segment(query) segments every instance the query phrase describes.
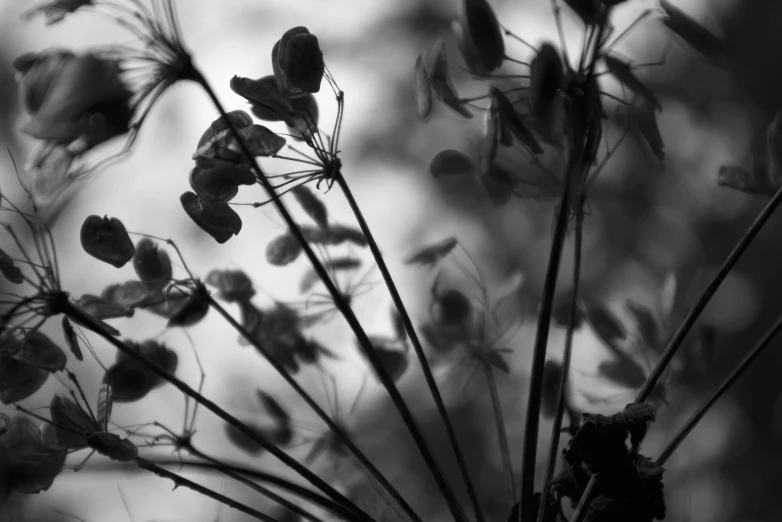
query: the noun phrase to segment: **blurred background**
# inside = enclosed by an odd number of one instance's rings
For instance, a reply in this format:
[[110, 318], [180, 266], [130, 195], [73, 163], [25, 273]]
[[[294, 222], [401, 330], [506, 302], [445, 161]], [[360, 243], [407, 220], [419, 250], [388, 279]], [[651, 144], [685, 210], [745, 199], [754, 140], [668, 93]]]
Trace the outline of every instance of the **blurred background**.
[[[412, 72], [416, 56], [444, 36], [454, 70], [453, 77], [461, 96], [481, 95], [487, 87], [464, 74], [449, 27], [458, 12], [458, 0], [227, 0], [220, 2], [189, 0], [178, 4], [186, 44], [228, 110], [248, 108], [227, 86], [233, 74], [255, 78], [271, 73], [270, 49], [285, 30], [301, 24], [317, 35], [329, 69], [346, 96], [341, 148], [344, 173], [418, 322], [427, 321], [432, 273], [402, 263], [410, 250], [455, 235], [495, 290], [519, 272], [524, 276], [518, 329], [509, 341], [511, 374], [498, 377], [515, 467], [519, 468], [528, 370], [539, 296], [548, 253], [554, 204], [520, 198], [496, 207], [470, 181], [433, 180], [426, 166], [436, 151], [453, 148], [478, 158], [482, 119], [464, 120], [441, 105], [427, 125], [416, 120]], [[717, 69], [672, 38], [663, 24], [651, 16], [616, 48], [637, 63], [658, 61], [670, 44], [665, 65], [641, 70], [665, 109], [658, 117], [667, 157], [660, 165], [636, 136], [629, 136], [591, 189], [586, 223], [581, 287], [584, 294], [605, 302], [621, 316], [626, 298], [659, 308], [664, 280], [673, 273], [679, 281], [671, 323], [676, 326], [765, 202], [716, 185], [717, 169], [725, 163], [744, 163], [763, 141], [767, 124], [782, 104], [782, 56], [778, 56], [782, 10], [775, 0], [678, 0], [674, 3], [726, 40], [733, 61], [730, 70]], [[304, 259], [287, 268], [272, 267], [264, 260], [265, 245], [285, 228], [272, 210], [236, 207], [245, 224], [240, 235], [219, 246], [191, 222], [177, 199], [187, 189], [195, 143], [218, 114], [195, 85], [178, 84], [166, 92], [144, 126], [130, 158], [85, 181], [53, 226], [65, 289], [78, 296], [134, 277], [129, 265], [119, 271], [90, 257], [80, 247], [77, 230], [90, 214], [117, 216], [129, 230], [175, 239], [193, 272], [204, 277], [213, 268], [243, 268], [261, 290], [258, 301], [303, 299], [296, 288], [307, 267]], [[667, 520], [769, 522], [782, 519], [774, 492], [782, 490], [782, 395], [778, 386], [782, 357], [772, 348], [711, 411], [665, 467]], [[775, 305], [782, 288], [777, 272], [782, 254], [779, 219], [774, 218], [717, 293], [700, 323], [716, 328], [716, 342], [705, 366], [683, 365], [641, 451], [654, 459], [684, 420], [705, 400], [781, 312]], [[250, 520], [162, 479], [127, 472], [117, 473], [95, 456], [81, 472], [64, 471], [45, 494], [10, 498], [4, 520], [61, 522], [68, 512], [90, 522], [201, 522]], [[341, 358], [326, 365], [339, 378], [336, 393], [346, 418], [361, 445], [428, 520], [447, 520], [447, 513], [388, 400], [355, 351], [351, 334], [340, 321], [317, 330], [318, 338]], [[118, 40], [116, 26], [90, 14], [72, 16], [52, 27], [18, 18], [33, 2], [0, 0], [0, 139], [22, 165], [33, 144], [16, 130], [23, 118], [10, 62], [19, 54], [55, 46], [82, 49]], [[206, 372], [204, 394], [242, 419], [260, 415], [254, 392], [260, 386], [290, 406], [301, 425], [323, 433], [285, 385], [251, 349], [238, 347], [235, 333], [213, 313], [189, 332]], [[487, 391], [468, 365], [457, 365], [437, 373], [491, 520], [505, 520], [509, 508]], [[632, 400], [631, 390], [600, 389], [589, 377], [610, 354], [586, 325], [576, 335], [573, 385], [585, 408], [609, 414]], [[492, 0], [501, 23], [534, 45], [559, 40], [548, 0]], [[179, 330], [165, 330], [164, 320], [139, 313], [134, 319], [115, 322], [124, 335], [138, 340], [157, 336], [179, 353], [179, 376], [194, 386], [199, 376], [188, 337]], [[116, 407], [112, 419], [120, 427], [156, 421], [179, 427], [184, 416], [182, 396], [165, 386], [137, 403]], [[432, 442], [444, 436], [415, 361], [399, 382]], [[390, 303], [381, 283], [356, 302], [357, 312], [371, 334], [391, 334]], [[248, 459], [226, 442], [222, 424], [201, 411], [194, 440], [200, 446], [231, 460]], [[221, 492], [271, 512], [268, 504], [220, 477], [183, 472]], [[71, 366], [94, 401], [103, 373], [90, 358]], [[656, 2], [630, 0], [616, 9], [614, 24], [621, 30]], [[8, 157], [0, 170], [2, 194], [16, 201], [25, 200]], [[359, 481], [325, 463], [320, 470], [357, 496], [372, 496]], [[350, 212], [336, 189], [324, 196], [334, 222], [353, 223]], [[580, 22], [563, 8], [566, 39], [572, 57], [581, 47]], [[336, 102], [325, 87], [317, 96], [324, 128], [334, 121]], [[61, 385], [53, 379], [26, 404], [44, 407]], [[530, 49], [508, 38], [506, 51], [516, 59], [531, 60]], [[572, 253], [568, 248], [562, 267], [559, 290], [569, 289]], [[551, 335], [551, 357], [561, 357], [564, 333], [556, 327]], [[316, 375], [308, 374], [302, 381], [320, 398], [327, 394]], [[251, 203], [265, 198], [258, 188], [248, 188], [234, 201]], [[113, 362], [113, 351], [96, 340], [94, 349], [105, 365]], [[271, 457], [262, 457], [253, 465], [285, 473]], [[612, 143], [621, 135], [621, 126], [611, 117], [607, 134]], [[550, 423], [542, 423], [540, 457], [544, 458]], [[456, 472], [447, 450], [441, 450], [444, 470]], [[601, 403], [584, 404], [586, 395], [606, 397]], [[46, 329], [58, 340], [57, 320]], [[517, 74], [524, 69], [510, 63], [504, 69]], [[171, 457], [166, 447], [155, 455]]]

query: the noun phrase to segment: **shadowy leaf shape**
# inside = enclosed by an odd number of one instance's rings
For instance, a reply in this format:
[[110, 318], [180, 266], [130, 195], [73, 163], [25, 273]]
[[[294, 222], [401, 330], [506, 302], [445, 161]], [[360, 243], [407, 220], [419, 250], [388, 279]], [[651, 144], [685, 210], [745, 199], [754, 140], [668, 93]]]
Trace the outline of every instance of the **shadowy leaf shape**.
[[97, 319], [110, 319], [124, 317], [128, 318], [134, 316], [135, 310], [121, 304], [90, 294], [83, 294], [76, 303], [81, 310]]
[[432, 159], [429, 164], [429, 172], [436, 178], [456, 176], [464, 176], [475, 175], [477, 171], [475, 163], [465, 154], [457, 150], [449, 149], [437, 153]]
[[495, 14], [487, 0], [463, 0], [458, 22], [460, 29], [457, 41], [468, 65], [473, 72], [482, 75], [492, 71], [501, 66], [504, 60], [505, 50], [502, 30]]
[[718, 185], [734, 189], [747, 194], [772, 196], [778, 187], [773, 184], [770, 178], [768, 168], [759, 162], [755, 162], [752, 169], [748, 169], [742, 166], [736, 165], [724, 165], [719, 168], [717, 179]]
[[511, 374], [510, 368], [507, 362], [502, 355], [502, 352], [510, 353], [512, 350], [506, 348], [497, 349], [488, 351], [485, 355], [486, 359], [491, 365], [509, 375]]
[[301, 254], [303, 249], [297, 238], [293, 236], [289, 231], [276, 237], [267, 245], [266, 252], [266, 258], [269, 263], [275, 266], [285, 266], [295, 261]]
[[665, 13], [663, 23], [699, 53], [712, 60], [718, 65], [725, 65], [727, 58], [727, 49], [723, 41], [717, 37], [707, 29], [692, 18], [666, 0], [660, 0], [660, 4]]
[[449, 289], [441, 293], [434, 293], [430, 306], [430, 313], [437, 325], [441, 325], [447, 327], [464, 326], [471, 316], [473, 307], [471, 301], [465, 294], [458, 290], [453, 289]]
[[310, 94], [305, 96], [291, 100], [291, 105], [295, 108], [284, 119], [290, 133], [295, 140], [300, 141], [305, 141], [313, 136], [317, 131], [319, 119], [319, 107], [314, 96]]
[[[247, 435], [231, 424], [224, 424], [225, 433], [229, 441], [242, 451], [252, 456], [258, 456], [264, 452], [263, 446], [252, 439]], [[266, 431], [261, 427], [251, 422], [244, 421], [244, 424], [255, 434], [259, 437], [266, 439]]]
[[[394, 383], [398, 382], [407, 369], [408, 365], [408, 357], [407, 350], [402, 350], [393, 347], [399, 344], [397, 340], [382, 337], [370, 336], [370, 341], [381, 367]], [[362, 352], [359, 345], [359, 351]]]
[[172, 277], [172, 266], [170, 258], [167, 252], [159, 248], [157, 244], [151, 239], [146, 236], [139, 240], [135, 246], [135, 253], [133, 259], [133, 268], [140, 280], [149, 288], [155, 290], [160, 290], [168, 284]]
[[622, 84], [635, 93], [643, 97], [654, 106], [655, 110], [661, 111], [662, 107], [653, 92], [634, 74], [630, 63], [612, 55], [604, 55], [603, 58], [610, 73]]
[[329, 229], [328, 214], [325, 204], [305, 185], [299, 185], [292, 190], [293, 195], [297, 201], [310, 218], [318, 224], [322, 228]]
[[541, 154], [543, 150], [532, 132], [524, 122], [522, 118], [505, 94], [496, 87], [491, 87], [490, 93], [492, 97], [496, 99], [500, 118], [502, 122], [515, 137], [535, 154]]
[[662, 331], [652, 311], [646, 307], [629, 299], [625, 305], [627, 310], [632, 316], [636, 325], [636, 329], [640, 335], [646, 347], [656, 351], [661, 348], [660, 344], [662, 341]]
[[432, 266], [447, 256], [458, 244], [458, 240], [453, 236], [439, 242], [417, 249], [406, 258], [405, 264], [411, 265]]
[[625, 328], [616, 316], [603, 304], [593, 300], [586, 300], [583, 303], [587, 319], [598, 337], [610, 346], [614, 345], [616, 341], [620, 341], [626, 338], [627, 332]]
[[275, 421], [277, 423], [281, 425], [289, 425], [291, 422], [291, 418], [288, 412], [274, 397], [258, 388], [257, 395], [262, 406]]
[[95, 215], [91, 215], [82, 224], [80, 235], [81, 245], [88, 254], [119, 269], [134, 257], [135, 248], [122, 222], [116, 218], [102, 217]]
[[[555, 299], [552, 312], [552, 319], [558, 326], [566, 327], [569, 325], [570, 315], [570, 308], [571, 302], [570, 293], [569, 291], [562, 294], [564, 295]], [[577, 302], [576, 309], [574, 327], [576, 329], [580, 328], [586, 317], [586, 315], [582, 304]]]
[[0, 358], [0, 402], [6, 405], [18, 402], [29, 397], [39, 390], [47, 380], [49, 373], [41, 368], [31, 365], [23, 361], [5, 356]]
[[155, 289], [151, 289], [144, 281], [138, 281], [133, 280], [123, 283], [118, 283], [112, 284], [105, 288], [101, 293], [101, 298], [128, 308], [144, 307], [151, 304], [160, 302], [164, 297], [162, 291]]
[[36, 494], [49, 488], [58, 474], [62, 471], [66, 456], [66, 452], [58, 448], [53, 448], [44, 444], [41, 431], [29, 417], [18, 415], [12, 418], [5, 432], [0, 437], [0, 451], [4, 457], [3, 482], [10, 491], [27, 494]]
[[44, 334], [39, 331], [36, 331], [26, 336], [24, 342], [18, 344], [17, 348], [12, 357], [20, 361], [30, 365], [52, 373], [63, 370], [67, 361], [67, 357], [64, 351]]
[[429, 79], [429, 75], [424, 66], [424, 60], [423, 53], [420, 53], [416, 60], [414, 75], [414, 82], [417, 107], [417, 114], [419, 121], [428, 122], [434, 108], [432, 87]]
[[309, 32], [306, 27], [298, 26], [286, 31], [278, 43], [276, 55], [273, 55], [273, 60], [276, 64], [275, 72], [280, 92], [294, 97], [298, 94], [291, 87], [305, 93], [315, 93], [319, 91], [321, 82], [325, 69], [322, 53], [319, 46], [317, 37]]
[[366, 239], [362, 232], [356, 228], [339, 224], [331, 224], [328, 229], [320, 228], [322, 227], [300, 226], [300, 229], [306, 240], [311, 243], [329, 246], [337, 246], [342, 244], [348, 242], [360, 247], [366, 247], [367, 243]]
[[[328, 259], [323, 262], [324, 267], [328, 270], [332, 270], [333, 272], [355, 270], [361, 266], [361, 261], [354, 257], [347, 256]], [[306, 293], [321, 279], [314, 268], [310, 268], [301, 279], [299, 287], [300, 293]]]
[[23, 12], [19, 17], [23, 20], [28, 21], [39, 14], [42, 14], [45, 18], [45, 24], [48, 26], [59, 22], [64, 19], [66, 15], [74, 12], [84, 6], [93, 5], [93, 0], [51, 0], [46, 3], [30, 9]]
[[10, 282], [16, 284], [21, 284], [24, 280], [22, 272], [15, 264], [12, 258], [0, 247], [0, 273]]
[[545, 140], [551, 144], [558, 145], [563, 139], [566, 116], [565, 99], [559, 92], [565, 87], [565, 77], [562, 59], [556, 48], [551, 43], [543, 43], [531, 64], [530, 73], [530, 86], [528, 92], [528, 96], [536, 129]]
[[489, 164], [488, 170], [480, 176], [480, 180], [492, 204], [498, 206], [508, 203], [513, 195], [513, 191], [517, 184], [517, 179], [506, 169], [496, 163]]
[[253, 287], [253, 283], [249, 277], [244, 271], [237, 269], [227, 269], [223, 270], [213, 270], [206, 276], [206, 283], [217, 288], [219, 293], [218, 296], [223, 300], [230, 303], [236, 302], [241, 303], [248, 302], [256, 293]]
[[62, 326], [64, 337], [69, 348], [78, 361], [83, 361], [83, 355], [81, 351], [79, 341], [74, 329], [69, 319], [65, 316], [62, 317]]
[[643, 97], [638, 96], [634, 101], [631, 114], [646, 143], [659, 161], [663, 161], [665, 156], [663, 140], [657, 124], [656, 115], [652, 105]]
[[190, 186], [201, 199], [214, 203], [228, 203], [238, 192], [239, 185], [253, 185], [256, 181], [255, 175], [250, 169], [242, 165], [235, 165], [225, 161], [213, 159], [200, 158], [196, 165], [191, 171], [189, 178]]
[[144, 307], [145, 310], [167, 319], [171, 318], [179, 312], [179, 310], [185, 306], [190, 296], [183, 290], [180, 288], [174, 287], [167, 290], [161, 302]]
[[220, 244], [224, 243], [241, 231], [242, 225], [241, 217], [226, 203], [211, 203], [200, 198], [194, 192], [185, 192], [179, 199], [185, 211], [196, 224], [215, 239]]
[[451, 81], [448, 72], [448, 65], [444, 41], [441, 37], [435, 43], [426, 62], [434, 64], [430, 67], [426, 65], [430, 76], [430, 84], [434, 93], [438, 99], [459, 114], [467, 118], [473, 118], [472, 114], [463, 102], [459, 98]]
[[210, 308], [208, 300], [209, 293], [203, 284], [199, 283], [197, 289], [189, 296], [184, 305], [173, 314], [167, 323], [167, 327], [188, 327], [196, 324], [202, 320], [207, 314]]
[[[165, 384], [163, 378], [153, 373], [140, 362], [123, 352], [118, 352], [115, 363], [110, 367], [105, 376], [106, 383], [112, 388], [112, 401], [121, 403], [134, 402], [144, 397], [152, 390]], [[145, 358], [171, 374], [175, 373], [178, 365], [178, 358], [177, 353], [152, 339], [141, 343], [127, 343]]]

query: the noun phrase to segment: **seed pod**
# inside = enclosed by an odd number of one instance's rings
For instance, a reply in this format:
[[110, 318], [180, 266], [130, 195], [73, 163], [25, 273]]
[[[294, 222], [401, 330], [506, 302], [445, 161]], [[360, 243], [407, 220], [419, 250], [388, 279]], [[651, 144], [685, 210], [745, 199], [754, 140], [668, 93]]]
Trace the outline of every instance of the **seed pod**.
[[15, 264], [12, 258], [0, 247], [0, 273], [10, 282], [14, 284], [21, 284], [24, 280], [22, 272]]
[[272, 52], [272, 56], [275, 76], [277, 80], [279, 92], [286, 96], [296, 97], [300, 93], [317, 93], [320, 89], [320, 85], [325, 69], [322, 52], [319, 47], [317, 37], [310, 33], [306, 27], [299, 26], [286, 31], [274, 47]]
[[193, 159], [195, 159], [199, 156], [220, 159], [233, 163], [237, 163], [241, 162], [242, 156], [241, 152], [237, 150], [229, 150], [226, 145], [226, 140], [234, 138], [230, 130], [229, 122], [239, 131], [253, 125], [253, 120], [245, 111], [237, 110], [229, 113], [224, 117], [222, 116], [214, 121], [212, 123], [199, 140]]
[[134, 257], [135, 249], [125, 228], [120, 220], [106, 216], [102, 218], [96, 215], [91, 215], [82, 224], [80, 236], [82, 247], [90, 255], [119, 269]]
[[258, 118], [265, 121], [283, 121], [292, 108], [290, 101], [285, 99], [280, 92], [277, 85], [277, 81], [274, 75], [269, 75], [256, 80], [234, 76], [230, 82], [231, 89], [251, 103], [251, 112]]
[[[264, 452], [263, 446], [241, 431], [232, 425], [226, 423], [224, 426], [226, 435], [230, 442], [238, 448], [251, 456], [258, 456]], [[266, 435], [265, 431], [262, 427], [258, 426], [251, 422], [244, 422], [250, 431], [254, 433], [261, 438], [266, 439]]]
[[665, 156], [663, 139], [657, 124], [656, 116], [652, 106], [644, 97], [637, 97], [634, 101], [631, 113], [634, 119], [636, 125], [647, 144], [659, 161], [663, 161]]
[[727, 49], [723, 41], [718, 38], [707, 29], [666, 0], [660, 0], [660, 4], [666, 15], [663, 19], [663, 23], [690, 45], [694, 49], [708, 58], [712, 59], [719, 65], [724, 64], [727, 58]]
[[306, 94], [308, 95], [290, 100], [293, 110], [286, 115], [284, 120], [292, 136], [299, 141], [303, 141], [311, 137], [317, 130], [319, 119], [319, 107], [314, 96], [310, 94]]
[[308, 215], [311, 218], [322, 228], [326, 229], [329, 227], [328, 218], [328, 214], [325, 205], [309, 188], [304, 185], [299, 185], [292, 190], [294, 197]]
[[528, 96], [538, 131], [548, 141], [552, 143], [559, 143], [564, 132], [565, 114], [564, 99], [559, 94], [565, 85], [564, 67], [559, 52], [551, 43], [543, 43], [533, 61], [530, 70], [530, 86]]
[[208, 292], [203, 284], [199, 283], [198, 287], [189, 297], [185, 303], [169, 320], [167, 324], [168, 327], [188, 327], [198, 323], [206, 316], [209, 310]]
[[172, 277], [172, 267], [170, 258], [168, 254], [165, 250], [160, 250], [155, 242], [151, 238], [144, 237], [135, 245], [135, 253], [133, 259], [133, 267], [140, 280], [143, 281], [148, 288], [158, 290], [166, 286]]
[[467, 118], [473, 118], [472, 114], [465, 104], [460, 100], [450, 79], [447, 58], [443, 39], [439, 39], [434, 45], [427, 60], [428, 63], [432, 63], [431, 67], [427, 66], [430, 77], [432, 89], [437, 98], [457, 113]]
[[535, 154], [541, 154], [543, 150], [532, 132], [527, 126], [513, 105], [504, 93], [495, 87], [491, 87], [491, 94], [493, 98], [496, 98], [499, 115], [502, 122], [510, 131], [513, 135]]
[[213, 270], [207, 276], [206, 283], [215, 287], [218, 289], [220, 298], [230, 303], [247, 303], [255, 294], [252, 281], [244, 271], [236, 269], [227, 269], [225, 270]]
[[234, 235], [238, 235], [242, 227], [242, 221], [238, 214], [228, 205], [224, 203], [211, 203], [200, 198], [194, 192], [185, 192], [180, 198], [183, 208], [193, 221], [203, 230], [209, 234], [219, 243], [224, 243]]
[[299, 242], [289, 231], [275, 238], [267, 245], [266, 252], [266, 258], [269, 263], [276, 266], [285, 266], [295, 261], [301, 254], [303, 250]]
[[420, 248], [416, 250], [407, 257], [404, 264], [413, 265], [427, 265], [431, 266], [443, 259], [459, 244], [455, 237], [451, 237], [437, 243]]
[[463, 326], [470, 317], [472, 312], [472, 303], [468, 297], [463, 293], [454, 289], [449, 289], [442, 293], [433, 295], [433, 300], [431, 304], [432, 313], [435, 323], [444, 326]]
[[66, 316], [63, 316], [62, 321], [62, 325], [64, 337], [69, 348], [78, 361], [83, 361], [83, 355], [81, 351], [78, 338], [75, 333], [74, 329], [69, 320]]
[[240, 185], [253, 185], [256, 181], [255, 176], [251, 170], [242, 165], [236, 165], [220, 160], [204, 159], [199, 160], [195, 168], [191, 170], [189, 181], [192, 188], [198, 197], [211, 203], [227, 203], [236, 196]]
[[429, 172], [436, 178], [440, 178], [456, 176], [468, 176], [476, 174], [477, 170], [474, 162], [465, 154], [457, 150], [449, 149], [437, 153], [432, 159], [429, 164]]
[[128, 318], [133, 316], [135, 312], [133, 309], [118, 303], [90, 294], [83, 294], [77, 302], [77, 306], [83, 311], [94, 318], [99, 319], [110, 319], [124, 317]]
[[[462, 29], [462, 35], [460, 47], [465, 55], [465, 60], [471, 68], [475, 68], [474, 73], [483, 74], [495, 70], [503, 63], [505, 54], [504, 42], [501, 28], [496, 15], [487, 0], [463, 0], [460, 14], [459, 23]], [[466, 59], [469, 54], [470, 60]]]
[[432, 88], [429, 81], [429, 75], [424, 66], [423, 59], [423, 53], [420, 53], [417, 58], [415, 66], [415, 92], [417, 104], [417, 113], [419, 120], [426, 122], [428, 121], [434, 108]]
[[622, 84], [635, 93], [643, 97], [654, 106], [655, 110], [661, 111], [662, 107], [652, 91], [632, 72], [631, 64], [612, 55], [604, 55], [603, 58], [610, 73]]
[[29, 397], [39, 390], [47, 380], [49, 373], [40, 368], [10, 357], [0, 357], [0, 401], [5, 405], [13, 404]]
[[143, 281], [128, 281], [124, 283], [118, 283], [110, 285], [103, 290], [101, 294], [101, 298], [121, 305], [130, 308], [142, 307], [162, 300], [163, 294], [158, 290], [150, 289]]
[[16, 349], [12, 356], [15, 359], [30, 365], [52, 373], [63, 370], [67, 361], [67, 357], [64, 351], [45, 335], [39, 331], [35, 331], [25, 337], [24, 341], [18, 344]]
[[71, 450], [85, 449], [88, 445], [86, 438], [81, 432], [89, 433], [95, 431], [96, 427], [93, 422], [90, 416], [80, 408], [78, 404], [71, 398], [55, 394], [50, 401], [50, 413], [51, 419], [54, 424], [54, 439], [59, 447]]

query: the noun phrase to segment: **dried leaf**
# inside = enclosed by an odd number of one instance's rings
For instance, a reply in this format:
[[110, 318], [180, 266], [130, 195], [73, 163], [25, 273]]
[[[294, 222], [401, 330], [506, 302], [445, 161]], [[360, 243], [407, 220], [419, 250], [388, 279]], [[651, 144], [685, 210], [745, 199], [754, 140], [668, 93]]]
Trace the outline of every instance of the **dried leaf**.
[[196, 324], [202, 320], [207, 314], [210, 307], [208, 299], [209, 294], [205, 287], [200, 282], [198, 288], [192, 293], [183, 306], [176, 311], [169, 320], [167, 324], [168, 327], [188, 327]]
[[228, 302], [235, 302], [244, 303], [249, 301], [255, 294], [252, 281], [244, 271], [236, 269], [235, 270], [228, 269], [224, 270], [213, 270], [207, 276], [206, 283], [217, 288], [219, 292], [219, 297]]
[[225, 161], [199, 157], [195, 168], [191, 170], [189, 180], [191, 187], [201, 199], [214, 203], [227, 203], [236, 196], [240, 185], [253, 185], [256, 181], [255, 175], [249, 168], [243, 165], [235, 165]]
[[291, 104], [279, 91], [276, 78], [272, 75], [268, 75], [257, 80], [234, 76], [230, 82], [231, 89], [237, 94], [243, 97], [252, 104], [251, 111], [258, 118], [265, 121], [284, 121], [293, 108]]
[[128, 318], [133, 316], [136, 311], [123, 305], [91, 294], [83, 294], [77, 302], [77, 306], [87, 314], [97, 319], [110, 319], [124, 317]]
[[504, 93], [495, 87], [491, 87], [491, 96], [497, 100], [497, 105], [501, 121], [520, 142], [529, 149], [533, 154], [541, 154], [543, 150], [532, 132], [527, 126], [511, 102]]
[[565, 115], [564, 100], [559, 92], [565, 87], [565, 79], [563, 63], [559, 53], [555, 47], [548, 43], [543, 43], [531, 64], [530, 71], [530, 87], [528, 93], [528, 97], [537, 128], [541, 135], [550, 143], [558, 144], [561, 140], [564, 133]]
[[430, 53], [433, 60], [433, 64], [432, 68], [426, 67], [430, 74], [430, 78], [432, 89], [437, 98], [457, 113], [467, 118], [473, 118], [472, 114], [466, 106], [460, 99], [450, 79], [448, 72], [448, 64], [444, 46], [444, 40], [438, 39]]
[[102, 217], [95, 215], [91, 215], [82, 224], [80, 236], [82, 247], [87, 253], [100, 260], [120, 268], [133, 258], [135, 251], [134, 246], [122, 222], [115, 218]]
[[417, 106], [417, 113], [419, 120], [427, 123], [434, 109], [432, 88], [430, 84], [428, 72], [425, 70], [423, 62], [423, 53], [418, 55], [415, 67], [415, 91]]
[[159, 290], [166, 286], [171, 279], [172, 275], [172, 267], [170, 258], [167, 252], [158, 248], [157, 244], [150, 238], [144, 237], [135, 245], [135, 253], [133, 259], [133, 268], [140, 280], [144, 282], [147, 287]]
[[101, 431], [108, 431], [108, 425], [112, 410], [113, 403], [112, 390], [108, 383], [105, 374], [99, 391], [97, 406], [97, 420]]
[[129, 308], [143, 307], [155, 303], [160, 302], [164, 297], [160, 290], [152, 289], [143, 281], [138, 281], [132, 280], [124, 283], [118, 283], [110, 285], [101, 292], [101, 298], [123, 306]]
[[656, 114], [651, 104], [643, 97], [637, 97], [634, 101], [631, 114], [637, 127], [653, 153], [659, 161], [663, 161], [665, 156], [663, 140], [657, 124]]
[[0, 273], [10, 282], [14, 284], [21, 284], [24, 280], [22, 272], [15, 264], [12, 258], [0, 247]]
[[0, 357], [0, 401], [5, 405], [12, 404], [23, 400], [29, 397], [39, 390], [47, 380], [49, 373], [44, 370], [21, 361], [8, 357]]
[[280, 40], [275, 62], [278, 67], [275, 71], [280, 89], [283, 94], [290, 93], [292, 87], [307, 93], [315, 93], [319, 91], [325, 67], [322, 53], [319, 46], [317, 37], [309, 32], [306, 27], [299, 26], [286, 31]]
[[780, 185], [778, 182], [776, 185], [771, 181], [770, 171], [764, 163], [754, 162], [753, 169], [748, 169], [742, 166], [733, 164], [729, 165], [724, 165], [719, 168], [717, 179], [718, 185], [730, 188], [752, 195], [761, 195], [772, 196]]
[[16, 350], [11, 357], [30, 365], [52, 373], [63, 370], [67, 361], [67, 357], [64, 351], [45, 335], [39, 331], [36, 331], [31, 334], [27, 335], [24, 341], [18, 345]]
[[481, 73], [491, 72], [502, 65], [505, 55], [505, 50], [502, 30], [495, 14], [489, 3], [485, 0], [463, 0], [459, 21], [463, 30], [464, 45], [472, 47], [470, 53], [474, 55], [477, 59]]

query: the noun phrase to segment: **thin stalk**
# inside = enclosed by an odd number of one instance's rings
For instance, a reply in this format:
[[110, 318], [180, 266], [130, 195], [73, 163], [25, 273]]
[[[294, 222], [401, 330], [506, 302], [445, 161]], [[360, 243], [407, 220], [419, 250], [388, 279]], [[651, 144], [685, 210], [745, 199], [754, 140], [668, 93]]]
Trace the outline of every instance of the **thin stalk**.
[[358, 520], [371, 521], [370, 517], [347, 498], [307, 468], [251, 429], [210, 400], [205, 397], [172, 374], [167, 372], [118, 339], [112, 336], [101, 323], [68, 302], [64, 306], [63, 313], [73, 321], [88, 328], [99, 335], [122, 352], [143, 364], [145, 368], [167, 381], [184, 394], [197, 402], [258, 444], [332, 499], [350, 509]]
[[542, 398], [543, 375], [549, 331], [558, 271], [562, 255], [571, 209], [572, 184], [577, 182], [583, 168], [582, 161], [585, 139], [584, 133], [576, 129], [567, 168], [567, 174], [563, 181], [559, 209], [557, 214], [543, 290], [541, 306], [537, 325], [530, 379], [530, 385], [525, 424], [522, 459], [521, 484], [521, 503], [519, 511], [519, 522], [528, 522], [534, 519], [534, 483], [540, 413]]
[[515, 505], [518, 501], [516, 488], [515, 477], [513, 471], [504, 417], [492, 366], [488, 361], [482, 359], [483, 368], [487, 381], [495, 420], [495, 424], [501, 451], [504, 470], [507, 476], [511, 505]]
[[231, 470], [221, 466], [221, 462], [218, 460], [197, 450], [192, 444], [188, 443], [186, 447], [187, 451], [193, 455], [217, 466], [220, 472], [238, 482], [239, 482], [256, 491], [280, 505], [313, 522], [323, 522], [322, 520], [298, 505], [282, 497], [242, 475]]
[[540, 504], [538, 508], [538, 515], [537, 522], [544, 522], [546, 518], [546, 512], [549, 504], [548, 499], [548, 494], [559, 454], [559, 445], [563, 419], [565, 413], [568, 382], [572, 351], [573, 338], [575, 327], [579, 290], [583, 233], [582, 228], [584, 217], [583, 209], [580, 205], [576, 217], [573, 274], [573, 287], [571, 293], [571, 298], [562, 367], [562, 380], [559, 386], [557, 408], [551, 433], [551, 440]]
[[251, 334], [240, 324], [211, 296], [207, 299], [211, 306], [265, 358], [269, 361], [272, 366], [339, 439], [340, 443], [344, 445], [401, 507], [414, 522], [421, 522], [420, 518], [401, 495], [353, 442], [338, 423], [334, 422], [318, 403], [296, 381], [290, 374], [259, 342], [256, 337]]
[[[666, 348], [644, 384], [634, 402], [639, 403], [645, 401], [654, 389], [666, 367], [670, 362], [689, 331], [694, 325], [698, 318], [725, 278], [743, 254], [782, 201], [782, 187], [773, 196], [730, 253], [717, 274], [704, 291], [696, 304], [686, 317]], [[586, 514], [585, 507], [591, 499], [585, 492], [580, 501], [576, 513], [581, 513], [580, 518], [572, 517], [571, 522], [581, 522]], [[597, 479], [594, 475], [590, 480], [586, 492], [591, 492]]]
[[192, 75], [205, 91], [220, 114], [224, 118], [243, 153], [250, 161], [259, 181], [272, 199], [274, 204], [293, 236], [297, 239], [315, 271], [327, 289], [337, 307], [356, 336], [363, 354], [367, 358], [395, 406], [412, 437], [437, 485], [455, 521], [464, 522], [465, 516], [457, 499], [442, 473], [438, 467], [417, 423], [391, 377], [382, 365], [370, 340], [347, 301], [331, 279], [326, 269], [313, 250], [285, 205], [276, 193], [231, 120], [226, 117], [227, 113], [209, 84], [200, 72], [195, 67]]
[[[306, 500], [331, 512], [345, 520], [353, 520], [354, 513], [349, 510], [312, 490], [273, 474], [236, 465], [224, 463], [215, 464], [197, 461], [176, 459], [166, 460], [147, 460], [159, 466], [172, 466], [187, 467], [200, 470], [224, 473], [225, 470], [260, 481], [281, 489], [291, 494]], [[123, 463], [109, 463], [104, 465], [90, 467], [85, 469], [91, 472], [102, 471], [112, 471], [118, 468], [130, 471], [138, 468], [130, 467]]]
[[764, 336], [723, 383], [717, 391], [695, 412], [663, 451], [657, 461], [658, 465], [663, 465], [702, 418], [705, 414], [713, 405], [740, 377], [743, 373], [762, 353], [771, 343], [774, 338], [782, 329], [782, 317], [780, 317], [766, 333]]
[[457, 461], [462, 478], [466, 486], [469, 499], [477, 521], [482, 522], [484, 518], [478, 500], [457, 436], [421, 343], [414, 326], [372, 233], [356, 200], [343, 175], [339, 173], [337, 177], [337, 182], [345, 197], [366, 239], [377, 266], [380, 271], [407, 333], [422, 369], [426, 383], [434, 402]]
[[704, 291], [696, 304], [688, 314], [671, 340], [640, 390], [635, 400], [636, 403], [644, 402], [651, 393], [686, 336], [697, 320], [726, 277], [782, 201], [782, 188], [780, 188], [768, 202], [731, 252], [712, 281]]
[[243, 504], [183, 477], [173, 472], [167, 470], [144, 458], [136, 457], [136, 465], [141, 469], [149, 471], [163, 478], [171, 479], [178, 486], [183, 486], [228, 506], [231, 508], [249, 515], [254, 518], [266, 522], [278, 522], [275, 518], [260, 512]]

